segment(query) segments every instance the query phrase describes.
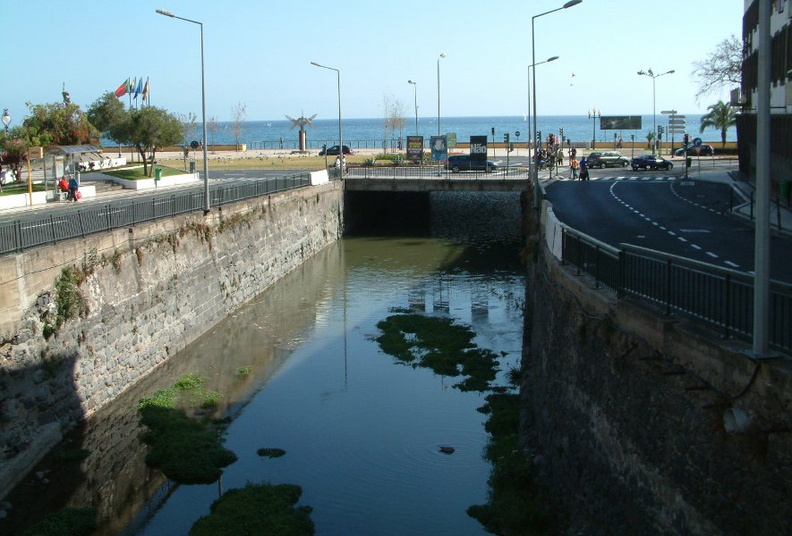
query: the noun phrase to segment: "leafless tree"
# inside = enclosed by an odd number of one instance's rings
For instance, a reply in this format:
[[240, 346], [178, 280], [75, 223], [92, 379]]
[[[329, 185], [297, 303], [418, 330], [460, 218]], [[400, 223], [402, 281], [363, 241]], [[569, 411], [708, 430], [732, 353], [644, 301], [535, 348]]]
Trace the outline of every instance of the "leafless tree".
[[704, 60], [693, 62], [692, 77], [699, 87], [696, 96], [697, 100], [722, 88], [739, 86], [741, 82], [741, 72], [744, 48], [742, 43], [734, 34], [719, 43], [716, 47]]
[[233, 123], [232, 127], [232, 131], [235, 142], [235, 150], [238, 151], [240, 147], [240, 139], [242, 134], [244, 122], [246, 117], [246, 104], [242, 103], [238, 103], [232, 110]]

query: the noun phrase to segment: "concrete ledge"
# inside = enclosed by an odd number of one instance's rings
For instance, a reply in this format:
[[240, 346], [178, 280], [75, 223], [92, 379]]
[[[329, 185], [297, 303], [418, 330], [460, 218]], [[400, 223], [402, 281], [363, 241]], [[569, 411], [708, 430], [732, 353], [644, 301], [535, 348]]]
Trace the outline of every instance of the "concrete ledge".
[[199, 181], [198, 172], [194, 173], [187, 173], [164, 177], [158, 180], [154, 178], [134, 180], [128, 180], [102, 174], [102, 179], [122, 185], [125, 189], [138, 190], [143, 190], [160, 188], [190, 183]]
[[34, 468], [36, 464], [62, 440], [60, 425], [56, 422], [39, 427], [37, 436], [27, 449], [20, 453], [15, 457], [0, 463], [0, 499], [5, 498], [22, 479]]

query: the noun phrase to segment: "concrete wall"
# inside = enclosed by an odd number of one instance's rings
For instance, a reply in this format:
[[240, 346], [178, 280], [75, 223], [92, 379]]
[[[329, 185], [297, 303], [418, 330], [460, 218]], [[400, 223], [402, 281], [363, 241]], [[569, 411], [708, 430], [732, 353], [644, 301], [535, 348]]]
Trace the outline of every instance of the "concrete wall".
[[571, 521], [570, 534], [604, 535], [637, 534], [722, 535], [787, 534], [792, 523], [792, 371], [788, 360], [754, 361], [744, 353], [748, 345], [723, 339], [685, 319], [664, 317], [661, 312], [593, 288], [593, 282], [577, 275], [554, 258], [542, 241], [536, 242], [539, 252], [527, 292], [525, 371], [522, 393], [524, 401], [522, 435], [525, 447], [534, 458], [538, 478], [562, 501]]
[[[93, 414], [226, 316], [330, 243], [341, 238], [343, 220], [343, 184], [334, 183], [295, 190], [214, 209], [209, 215], [192, 214], [51, 245], [0, 258], [0, 462], [0, 498], [13, 483], [8, 468], [33, 454], [41, 428], [56, 422], [63, 431]], [[53, 284], [69, 266], [79, 275], [78, 291], [83, 300], [79, 315], [66, 321], [49, 341], [44, 339], [45, 325], [55, 325], [59, 304]]]

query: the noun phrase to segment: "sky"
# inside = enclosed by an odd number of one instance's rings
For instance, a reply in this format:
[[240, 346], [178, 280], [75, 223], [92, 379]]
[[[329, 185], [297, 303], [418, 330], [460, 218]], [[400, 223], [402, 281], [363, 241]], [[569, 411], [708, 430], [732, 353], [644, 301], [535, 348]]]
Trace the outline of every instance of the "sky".
[[[201, 120], [201, 66], [200, 25], [156, 14], [157, 8], [203, 23], [207, 118], [231, 122], [236, 108], [245, 107], [244, 120], [283, 120], [285, 115], [332, 119], [338, 117], [337, 72], [312, 66], [312, 61], [340, 70], [342, 117], [347, 118], [384, 118], [384, 100], [401, 103], [406, 117], [412, 117], [417, 103], [419, 116], [437, 117], [439, 64], [441, 116], [523, 116], [527, 111], [532, 17], [563, 6], [565, 0], [481, 0], [373, 2], [369, 0], [301, 1], [251, 0], [69, 0], [0, 0], [2, 75], [0, 79], [0, 108], [7, 108], [15, 126], [30, 113], [25, 103], [41, 104], [61, 101], [62, 86], [83, 110], [131, 76], [149, 78], [152, 104], [177, 114], [195, 113]], [[538, 115], [585, 115], [594, 108], [604, 115], [639, 115], [675, 108], [680, 114], [706, 113], [708, 105], [728, 98], [728, 88], [697, 101], [691, 63], [704, 60], [730, 34], [740, 36], [744, 0], [584, 0], [578, 5], [535, 18], [536, 63], [557, 55], [560, 59], [536, 67]], [[635, 73], [651, 68], [656, 75], [672, 69], [676, 72], [653, 79]]]

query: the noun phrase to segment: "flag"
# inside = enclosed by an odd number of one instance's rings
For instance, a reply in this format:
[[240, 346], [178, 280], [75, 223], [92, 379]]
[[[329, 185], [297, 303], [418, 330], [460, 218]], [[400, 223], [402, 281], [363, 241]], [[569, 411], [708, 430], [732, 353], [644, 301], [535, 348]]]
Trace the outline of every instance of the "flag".
[[145, 85], [143, 89], [142, 98], [144, 102], [145, 102], [148, 97], [149, 93], [149, 78], [147, 77]]
[[129, 94], [131, 99], [131, 94], [134, 90], [135, 84], [134, 80], [130, 81], [130, 78], [127, 79], [127, 83], [126, 92]]
[[143, 91], [143, 82], [142, 77], [141, 77], [135, 89], [135, 93], [134, 98], [137, 99], [138, 95], [142, 93]]
[[120, 85], [116, 90], [115, 92], [115, 96], [119, 98], [126, 94], [128, 92], [129, 80], [128, 78], [127, 80]]

